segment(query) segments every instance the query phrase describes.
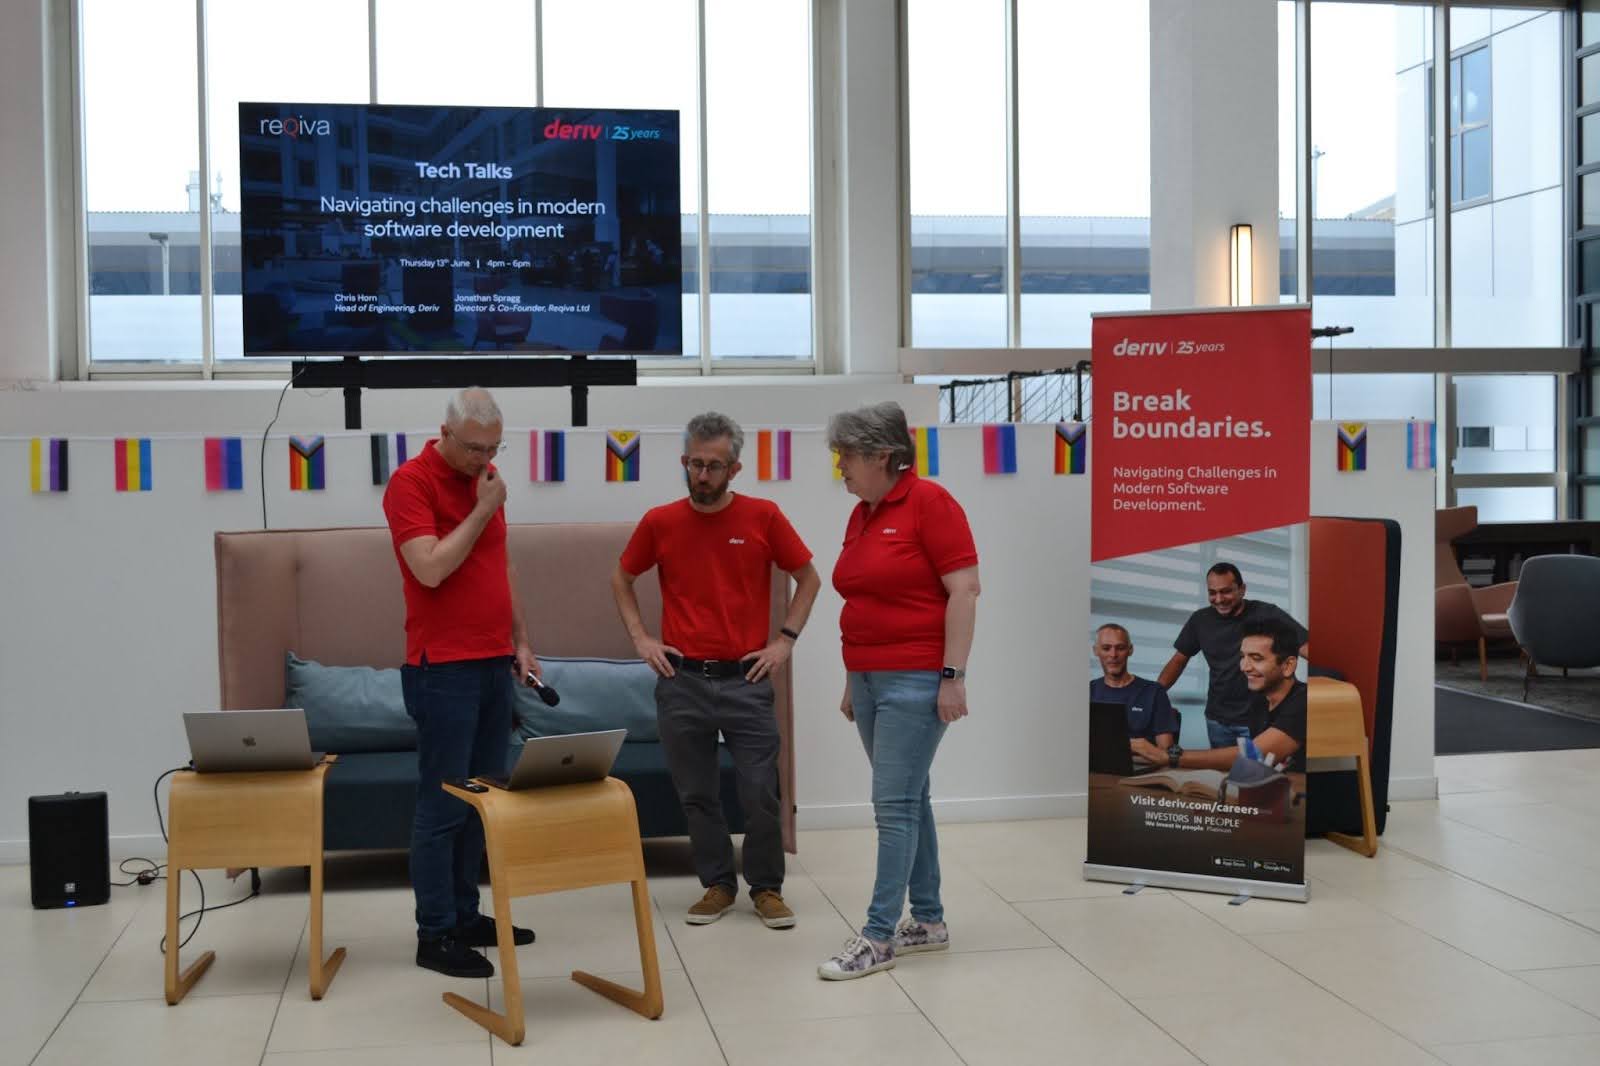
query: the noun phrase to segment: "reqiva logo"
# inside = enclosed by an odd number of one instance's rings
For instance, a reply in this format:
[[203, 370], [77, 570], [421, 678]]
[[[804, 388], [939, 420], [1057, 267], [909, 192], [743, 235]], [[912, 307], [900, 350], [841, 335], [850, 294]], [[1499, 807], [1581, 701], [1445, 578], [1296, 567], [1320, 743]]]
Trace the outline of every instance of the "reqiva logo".
[[303, 116], [288, 116], [281, 118], [265, 118], [260, 120], [259, 133], [263, 135], [281, 136], [285, 135], [297, 140], [300, 136], [310, 136], [325, 135], [331, 132], [331, 125], [328, 119], [309, 119]]

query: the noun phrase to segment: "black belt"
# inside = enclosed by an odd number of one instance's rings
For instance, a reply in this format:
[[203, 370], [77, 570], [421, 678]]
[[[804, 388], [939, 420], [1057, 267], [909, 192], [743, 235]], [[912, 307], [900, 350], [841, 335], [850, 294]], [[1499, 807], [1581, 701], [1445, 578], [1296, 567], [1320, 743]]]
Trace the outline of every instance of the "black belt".
[[755, 665], [756, 659], [740, 660], [701, 660], [673, 655], [669, 655], [668, 659], [673, 665], [675, 670], [710, 679], [727, 679], [746, 676]]

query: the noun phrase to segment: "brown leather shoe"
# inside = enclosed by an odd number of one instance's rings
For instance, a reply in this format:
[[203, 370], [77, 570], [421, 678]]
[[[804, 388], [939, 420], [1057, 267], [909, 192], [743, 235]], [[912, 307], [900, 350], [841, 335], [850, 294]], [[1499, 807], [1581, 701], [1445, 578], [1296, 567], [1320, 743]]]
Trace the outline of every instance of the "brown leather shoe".
[[755, 894], [753, 901], [756, 911], [765, 925], [770, 928], [788, 928], [795, 925], [796, 919], [792, 910], [787, 906], [779, 893], [770, 889]]
[[735, 903], [735, 896], [727, 887], [715, 885], [705, 891], [704, 897], [689, 908], [686, 918], [688, 924], [705, 925], [716, 921]]

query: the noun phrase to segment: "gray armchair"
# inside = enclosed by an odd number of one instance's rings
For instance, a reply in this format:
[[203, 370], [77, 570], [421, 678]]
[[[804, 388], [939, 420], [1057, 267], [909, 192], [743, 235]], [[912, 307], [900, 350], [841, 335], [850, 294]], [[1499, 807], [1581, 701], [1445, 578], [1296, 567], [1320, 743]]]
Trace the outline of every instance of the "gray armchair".
[[1526, 659], [1523, 694], [1526, 700], [1529, 682], [1539, 664], [1565, 669], [1600, 667], [1600, 558], [1580, 555], [1549, 555], [1530, 558], [1523, 564], [1516, 592], [1507, 612], [1512, 631]]

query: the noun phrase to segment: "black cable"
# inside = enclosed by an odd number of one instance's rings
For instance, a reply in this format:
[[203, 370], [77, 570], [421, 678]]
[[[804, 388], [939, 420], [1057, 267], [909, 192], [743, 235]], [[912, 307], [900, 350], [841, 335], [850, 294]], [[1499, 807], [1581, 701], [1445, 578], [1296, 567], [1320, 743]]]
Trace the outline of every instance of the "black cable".
[[[205, 913], [218, 911], [244, 903], [260, 894], [259, 874], [252, 868], [251, 873], [251, 891], [246, 895], [227, 903], [208, 908], [206, 904], [205, 886], [197, 870], [190, 869], [200, 892], [200, 906], [194, 910], [181, 914], [178, 919], [179, 924], [192, 917], [198, 918], [193, 927], [177, 946], [179, 950], [188, 945], [200, 928]], [[162, 780], [174, 773], [191, 768], [187, 765], [169, 769], [157, 777], [152, 790], [159, 827], [164, 843], [170, 843], [164, 822], [159, 795], [159, 786]], [[140, 881], [139, 878], [153, 871], [148, 870], [138, 873], [133, 883], [147, 884], [166, 875], [160, 874], [151, 877], [149, 881]], [[148, 859], [138, 858], [123, 861], [142, 861], [150, 864], [156, 870], [167, 869], [166, 864], [155, 864]], [[164, 933], [159, 942], [159, 950], [162, 955], [166, 953], [166, 937]], [[123, 868], [124, 873], [130, 872]]]
[[303, 361], [299, 366], [293, 369], [289, 378], [279, 396], [274, 414], [263, 432], [261, 441], [259, 470], [263, 529], [268, 529], [267, 496], [265, 473], [265, 457], [268, 437], [273, 427], [281, 414], [282, 405], [287, 392], [299, 375], [304, 371], [308, 364]]

